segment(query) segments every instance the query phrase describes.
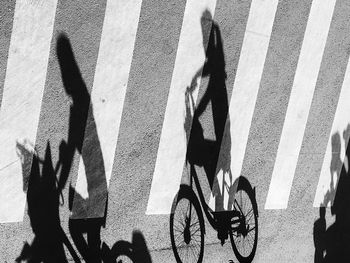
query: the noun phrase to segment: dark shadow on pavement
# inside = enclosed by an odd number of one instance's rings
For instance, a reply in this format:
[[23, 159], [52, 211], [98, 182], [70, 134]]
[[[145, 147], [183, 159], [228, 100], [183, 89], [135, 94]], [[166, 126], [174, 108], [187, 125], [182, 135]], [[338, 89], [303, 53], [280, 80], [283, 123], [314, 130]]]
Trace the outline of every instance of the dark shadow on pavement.
[[[63, 201], [62, 188], [65, 184], [64, 178], [57, 179], [56, 175], [59, 165], [54, 168], [52, 163], [51, 154], [51, 150], [49, 142], [47, 143], [45, 156], [44, 160], [39, 159], [34, 148], [30, 143], [25, 141], [24, 143], [17, 143], [17, 152], [20, 157], [22, 164], [23, 180], [24, 190], [27, 194], [28, 213], [32, 229], [35, 236], [32, 244], [25, 243], [21, 255], [16, 259], [16, 263], [24, 261], [29, 262], [68, 262], [64, 250], [64, 244], [70, 251], [72, 247], [60, 225], [59, 208]], [[28, 168], [31, 163], [31, 168], [28, 179]], [[73, 254], [72, 256], [79, 261], [77, 255]]]
[[[217, 168], [217, 164], [225, 130], [229, 133], [230, 129], [228, 111], [228, 98], [225, 81], [226, 81], [225, 60], [221, 35], [219, 27], [214, 21], [210, 12], [207, 10], [202, 13], [201, 21], [203, 40], [203, 46], [206, 51], [206, 59], [204, 65], [198, 69], [193, 78], [190, 86], [187, 91], [192, 99], [193, 92], [196, 87], [198, 78], [209, 77], [209, 82], [204, 94], [200, 99], [198, 104], [195, 108], [193, 119], [190, 115], [190, 103], [195, 103], [186, 98], [186, 117], [184, 125], [185, 130], [188, 135], [187, 155], [186, 158], [188, 162], [204, 168], [211, 190], [213, 187]], [[201, 115], [205, 112], [209, 104], [211, 104], [214, 128], [215, 136], [215, 140], [209, 140], [204, 138], [204, 131], [200, 119]], [[225, 142], [225, 146], [229, 150], [224, 153], [230, 155], [231, 142], [229, 135]]]
[[151, 255], [149, 253], [145, 239], [143, 235], [140, 231], [136, 230], [137, 231], [133, 231], [132, 237], [132, 241], [131, 243], [127, 241], [121, 240], [116, 242], [110, 250], [107, 245], [103, 242], [102, 249], [102, 257], [104, 260], [104, 262], [113, 263], [117, 262], [118, 263], [128, 262], [139, 263], [152, 263]]
[[[61, 174], [60, 178], [68, 178], [71, 168], [74, 156], [76, 151], [81, 155], [86, 175], [88, 198], [83, 198], [70, 184], [69, 193], [69, 208], [72, 213], [69, 222], [69, 229], [73, 240], [78, 250], [86, 262], [100, 262], [100, 250], [101, 240], [100, 235], [101, 227], [105, 225], [106, 212], [107, 208], [107, 184], [101, 147], [98, 135], [91, 102], [91, 98], [76, 61], [74, 55], [69, 39], [66, 35], [60, 34], [57, 40], [57, 56], [59, 63], [64, 87], [67, 94], [73, 101], [70, 107], [69, 130], [66, 146], [63, 150], [61, 162], [62, 166]], [[85, 239], [83, 234], [87, 234], [87, 242]]]
[[107, 196], [107, 185], [104, 164], [101, 147], [97, 132], [90, 95], [85, 84], [74, 56], [70, 42], [66, 35], [62, 34], [58, 36], [57, 45], [57, 55], [60, 67], [64, 87], [67, 94], [72, 100], [70, 108], [69, 127], [67, 143], [61, 161], [62, 166], [61, 177], [68, 178], [75, 152], [76, 151], [81, 155], [86, 174], [88, 197], [87, 199], [79, 198], [73, 200], [71, 218], [98, 218], [104, 215]]
[[[331, 177], [330, 188], [324, 196], [324, 200], [320, 208], [320, 218], [315, 221], [313, 234], [315, 249], [314, 262], [317, 263], [350, 262], [350, 182], [349, 165], [348, 161], [350, 156], [350, 147], [348, 144], [350, 133], [350, 125], [348, 125], [346, 130], [343, 133], [343, 140], [345, 141], [345, 145], [348, 145], [346, 149], [344, 163], [340, 160], [341, 141], [339, 132], [332, 136], [332, 157], [330, 171]], [[326, 229], [326, 206], [330, 204], [331, 206], [331, 213], [335, 218], [334, 223]], [[333, 180], [335, 175], [338, 180], [337, 181]]]
[[17, 142], [16, 149], [22, 163], [23, 185], [23, 191], [27, 193], [28, 212], [32, 229], [35, 236], [32, 244], [25, 243], [20, 256], [16, 258], [16, 262], [30, 262], [61, 263], [68, 262], [65, 252], [64, 245], [76, 263], [81, 261], [61, 226], [59, 214], [59, 207], [64, 204], [62, 191], [68, 179], [76, 151], [81, 155], [86, 174], [88, 197], [84, 198], [75, 190], [71, 183], [69, 187], [68, 207], [72, 213], [69, 223], [69, 230], [73, 241], [84, 262], [96, 263], [101, 262], [123, 262], [121, 257], [127, 257], [134, 262], [152, 263], [151, 257], [142, 233], [138, 231], [133, 231], [132, 243], [125, 241], [117, 241], [110, 250], [104, 242], [101, 246], [101, 228], [105, 226], [107, 211], [107, 185], [104, 164], [101, 147], [94, 118], [90, 95], [83, 80], [68, 37], [61, 33], [57, 40], [57, 54], [64, 87], [67, 94], [72, 100], [70, 108], [69, 127], [67, 143], [62, 139], [59, 149], [59, 160], [54, 168], [52, 163], [50, 142], [46, 147], [45, 159], [41, 160], [36, 153], [35, 147], [29, 141]]
[[[257, 247], [258, 229], [258, 210], [254, 191], [246, 177], [240, 176], [234, 181], [231, 171], [231, 142], [229, 108], [228, 97], [226, 87], [226, 80], [225, 59], [222, 40], [219, 26], [213, 19], [209, 11], [205, 9], [200, 20], [204, 46], [206, 56], [204, 65], [198, 69], [185, 93], [185, 102], [186, 110], [184, 124], [187, 142], [186, 165], [189, 177], [188, 184], [182, 183], [172, 205], [170, 219], [170, 237], [175, 258], [178, 263], [197, 262], [202, 262], [204, 253], [204, 237], [205, 231], [204, 214], [210, 224], [217, 232], [217, 236], [222, 245], [230, 238], [233, 251], [240, 262], [252, 262]], [[211, 192], [215, 200], [215, 209], [209, 207], [203, 193], [202, 186], [200, 182], [200, 175], [197, 171], [202, 167], [209, 183]], [[204, 78], [208, 77], [208, 84], [203, 95], [199, 99], [197, 106], [194, 100], [193, 95], [200, 77]], [[215, 136], [213, 140], [206, 138], [204, 130], [208, 129], [207, 124], [200, 118], [209, 111], [211, 106], [212, 122]], [[234, 199], [240, 194], [240, 200]], [[241, 248], [241, 243], [248, 248]], [[221, 179], [218, 173], [222, 173]], [[224, 200], [228, 200], [227, 205]], [[246, 243], [247, 239], [251, 243]]]

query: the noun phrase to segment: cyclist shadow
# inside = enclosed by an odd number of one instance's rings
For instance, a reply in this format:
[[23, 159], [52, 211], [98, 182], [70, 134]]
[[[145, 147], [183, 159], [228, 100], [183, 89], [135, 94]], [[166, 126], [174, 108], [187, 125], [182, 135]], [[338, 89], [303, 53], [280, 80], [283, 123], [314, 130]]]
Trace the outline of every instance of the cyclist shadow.
[[[18, 151], [23, 155], [23, 186], [27, 188], [28, 212], [35, 237], [32, 247], [43, 247], [43, 249], [33, 249], [40, 254], [44, 254], [44, 261], [55, 262], [48, 259], [60, 251], [57, 257], [57, 262], [64, 262], [62, 248], [62, 239], [66, 242], [66, 246], [72, 248], [60, 225], [58, 199], [69, 177], [76, 150], [82, 158], [86, 174], [86, 179], [88, 198], [83, 198], [70, 187], [69, 196], [69, 208], [72, 214], [69, 220], [69, 227], [72, 234], [73, 241], [77, 243], [79, 248], [84, 252], [82, 242], [84, 233], [88, 234], [88, 241], [89, 253], [81, 253], [89, 260], [99, 253], [100, 240], [99, 233], [107, 206], [107, 184], [101, 147], [97, 132], [90, 95], [88, 91], [75, 58], [71, 44], [66, 34], [59, 34], [57, 41], [56, 52], [64, 89], [71, 100], [68, 136], [67, 143], [62, 140], [59, 151], [59, 160], [54, 170], [52, 166], [50, 145], [48, 144], [44, 161], [40, 161], [35, 154], [31, 161], [33, 153], [27, 151], [23, 145], [17, 144]], [[43, 163], [42, 175], [39, 170], [39, 162]], [[62, 168], [58, 177], [58, 167]], [[55, 246], [50, 243], [57, 242]], [[84, 220], [78, 218], [89, 218]], [[71, 249], [71, 254], [75, 252]], [[57, 249], [53, 249], [56, 245]]]
[[86, 177], [86, 186], [89, 198], [73, 198], [74, 191], [70, 191], [70, 197], [72, 201], [70, 209], [72, 213], [71, 220], [82, 218], [95, 218], [103, 216], [107, 199], [107, 183], [101, 145], [99, 138], [90, 95], [86, 85], [83, 79], [78, 65], [69, 39], [65, 34], [61, 33], [58, 37], [57, 42], [56, 51], [62, 78], [63, 86], [67, 95], [71, 100], [67, 144], [62, 150], [62, 158], [60, 159], [62, 166], [60, 177], [68, 178], [77, 151], [82, 160], [80, 165], [84, 166]]
[[[198, 69], [185, 93], [185, 114], [184, 127], [187, 141], [186, 164], [190, 166], [190, 186], [182, 184], [178, 193], [174, 200], [170, 217], [170, 230], [172, 246], [177, 262], [186, 262], [181, 259], [181, 248], [188, 246], [194, 246], [199, 248], [194, 253], [197, 261], [201, 262], [203, 258], [204, 235], [203, 237], [204, 224], [203, 211], [211, 225], [216, 230], [222, 246], [230, 233], [232, 245], [236, 255], [239, 254], [233, 240], [233, 232], [238, 231], [244, 235], [254, 229], [256, 233], [252, 253], [246, 257], [241, 256], [241, 261], [248, 262], [254, 256], [257, 240], [257, 224], [249, 230], [249, 225], [245, 223], [245, 216], [239, 212], [234, 205], [235, 197], [237, 190], [244, 190], [252, 202], [252, 209], [248, 215], [249, 219], [253, 216], [257, 221], [257, 207], [255, 199], [255, 192], [246, 178], [242, 176], [234, 180], [231, 171], [231, 154], [230, 119], [229, 115], [228, 98], [226, 87], [226, 80], [225, 59], [222, 40], [219, 26], [213, 19], [211, 14], [207, 9], [201, 16], [201, 25], [206, 59], [204, 65]], [[196, 172], [204, 169], [207, 178], [211, 193], [215, 200], [215, 207], [212, 211], [205, 199], [199, 177]], [[196, 106], [192, 94], [196, 88], [199, 77], [208, 78], [208, 85]], [[215, 136], [214, 140], [205, 138], [205, 132], [213, 128]], [[178, 209], [183, 214], [179, 219], [185, 222], [176, 221], [176, 213]], [[211, 108], [213, 122], [203, 121], [207, 118]], [[192, 185], [192, 178], [195, 183], [198, 195], [194, 191]], [[183, 204], [186, 199], [190, 203], [187, 207]], [[193, 213], [197, 213], [197, 217], [192, 221]], [[236, 228], [232, 228], [232, 224], [236, 224]], [[208, 123], [214, 123], [211, 128]], [[191, 228], [196, 228], [193, 233]], [[183, 234], [176, 237], [179, 233]]]
[[[226, 80], [227, 76], [225, 66], [225, 57], [223, 47], [223, 43], [219, 26], [213, 19], [210, 12], [207, 10], [202, 13], [201, 22], [203, 41], [203, 47], [206, 47], [206, 59], [204, 65], [196, 72], [186, 93], [192, 93], [199, 77], [209, 77], [207, 88], [195, 108], [193, 99], [191, 95], [185, 97], [186, 113], [184, 127], [188, 141], [186, 157], [187, 162], [191, 165], [203, 168], [207, 178], [211, 190], [211, 194], [215, 199], [214, 217], [220, 222], [217, 227], [219, 239], [223, 240], [227, 239], [227, 231], [228, 225], [232, 216], [228, 211], [233, 209], [234, 201], [234, 197], [238, 186], [239, 180], [245, 180], [240, 185], [246, 185], [247, 179], [242, 177], [235, 180], [232, 176], [230, 165], [231, 165], [231, 147], [230, 124], [228, 97], [226, 86]], [[202, 125], [200, 118], [208, 112], [209, 103], [211, 107], [215, 140], [206, 139], [204, 135], [204, 129], [210, 129], [206, 123]], [[224, 191], [227, 191], [228, 200], [224, 200]], [[191, 110], [193, 113], [193, 118], [191, 118]], [[193, 171], [196, 175], [195, 167]]]
[[[100, 262], [100, 247], [101, 243], [100, 230], [105, 224], [108, 196], [107, 183], [101, 145], [99, 138], [90, 95], [81, 73], [73, 52], [70, 41], [66, 35], [62, 33], [58, 36], [56, 50], [64, 89], [67, 95], [71, 100], [67, 144], [62, 150], [63, 153], [60, 159], [62, 166], [60, 177], [68, 179], [76, 152], [81, 157], [82, 161], [86, 176], [86, 188], [88, 197], [84, 198], [80, 193], [73, 188], [71, 183], [69, 187], [69, 210], [72, 212], [69, 220], [69, 229], [72, 239], [83, 258], [87, 262]], [[84, 237], [85, 233], [88, 236], [86, 241]]]
[[[91, 98], [75, 58], [71, 44], [68, 38], [65, 34], [60, 34], [57, 41], [57, 47], [56, 51], [62, 77], [63, 85], [67, 95], [71, 98], [72, 103], [70, 108], [69, 129], [68, 137], [66, 147], [63, 147], [61, 177], [68, 178], [76, 150], [80, 156], [85, 168], [88, 197], [86, 199], [70, 185], [69, 190], [69, 209], [72, 213], [69, 222], [69, 230], [73, 241], [77, 249], [85, 262], [91, 262], [95, 263], [108, 260], [115, 262], [112, 255], [120, 250], [120, 246], [113, 246], [112, 251], [111, 258], [109, 258], [108, 248], [104, 242], [102, 251], [101, 248], [101, 229], [105, 226], [108, 203], [107, 205], [108, 198], [107, 183], [101, 145], [98, 135]], [[132, 249], [136, 250], [133, 244]]]
[[[315, 221], [313, 234], [315, 249], [314, 262], [317, 263], [340, 262], [350, 262], [350, 196], [349, 192], [350, 188], [349, 160], [350, 154], [350, 145], [348, 144], [345, 154], [344, 164], [340, 159], [341, 142], [340, 133], [335, 133], [332, 137], [332, 157], [330, 171], [331, 177], [330, 188], [324, 196], [324, 200], [319, 210], [320, 212], [320, 218]], [[331, 205], [331, 215], [336, 217], [333, 224], [327, 228], [326, 219], [326, 206], [330, 203]], [[345, 146], [348, 143], [350, 135], [350, 124], [343, 133], [343, 138], [345, 142]], [[333, 178], [335, 173], [338, 183]]]
[[[224, 135], [226, 133], [225, 140], [225, 154], [228, 163], [230, 160], [230, 153], [231, 143], [229, 134], [230, 126], [228, 111], [228, 97], [225, 83], [226, 79], [225, 60], [220, 29], [217, 23], [214, 21], [210, 12], [207, 10], [202, 13], [201, 23], [203, 38], [203, 47], [207, 49], [205, 53], [206, 59], [204, 65], [196, 72], [188, 89], [187, 92], [191, 93], [194, 91], [198, 78], [204, 78], [208, 77], [208, 84], [195, 109], [192, 118], [190, 110], [190, 103], [196, 103], [189, 101], [185, 96], [186, 110], [186, 114], [184, 126], [188, 141], [186, 157], [187, 161], [192, 164], [203, 167], [213, 194], [217, 194], [219, 190], [217, 187], [215, 172], [217, 168], [217, 162]], [[200, 118], [208, 113], [209, 103], [211, 107], [215, 140], [205, 139], [204, 130], [209, 129], [208, 125], [202, 125]], [[221, 167], [226, 170], [227, 167]]]
[[[23, 185], [23, 191], [27, 193], [28, 213], [32, 230], [34, 234], [34, 238], [31, 244], [25, 243], [20, 255], [16, 258], [15, 262], [55, 262], [59, 263], [64, 262], [68, 262], [65, 251], [64, 246], [67, 248], [73, 258], [73, 262], [82, 262], [66, 235], [60, 224], [59, 207], [64, 204], [62, 192], [65, 182], [61, 179], [56, 177], [59, 166], [59, 161], [55, 168], [52, 163], [50, 142], [48, 142], [46, 148], [45, 157], [42, 161], [38, 156], [34, 147], [29, 141], [23, 142], [17, 142], [16, 149], [22, 163]], [[147, 247], [145, 239], [140, 231], [134, 231], [131, 243], [123, 240], [116, 242], [110, 250], [104, 242], [100, 248], [100, 232], [102, 223], [106, 218], [100, 218], [91, 220], [73, 220], [74, 224], [70, 225], [70, 230], [73, 241], [81, 256], [85, 262], [117, 262], [152, 263], [151, 257]], [[87, 232], [87, 242], [80, 233]], [[79, 193], [75, 193], [76, 198]]]

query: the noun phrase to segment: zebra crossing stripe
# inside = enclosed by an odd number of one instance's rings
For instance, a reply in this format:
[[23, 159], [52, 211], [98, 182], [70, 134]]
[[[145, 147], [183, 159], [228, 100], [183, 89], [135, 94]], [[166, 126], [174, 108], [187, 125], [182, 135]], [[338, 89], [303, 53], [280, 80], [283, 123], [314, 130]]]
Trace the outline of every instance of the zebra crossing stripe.
[[311, 7], [309, 18], [305, 33], [297, 68], [291, 93], [283, 128], [271, 181], [265, 205], [265, 209], [283, 209], [287, 208], [289, 196], [301, 146], [315, 87], [329, 29], [336, 0], [326, 1], [314, 0]]
[[8, 60], [3, 96], [0, 113], [0, 143], [1, 147], [0, 156], [0, 223], [13, 222], [18, 222], [23, 220], [24, 211], [26, 198], [25, 193], [25, 180], [29, 175], [29, 170], [22, 170], [21, 160], [16, 151], [16, 142], [20, 142], [24, 140], [29, 141], [34, 145], [36, 136], [42, 99], [45, 83], [50, 46], [57, 3], [57, 0], [52, 0], [42, 1], [42, 5], [36, 5], [30, 1], [24, 0], [17, 0], [16, 3]]
[[[229, 110], [229, 122], [225, 123], [230, 125], [231, 147], [230, 151], [231, 159], [230, 167], [233, 181], [240, 176], [251, 123], [258, 93], [271, 34], [275, 16], [277, 10], [278, 0], [269, 1], [257, 0], [253, 0], [251, 6], [244, 38], [231, 98]], [[226, 157], [224, 152], [225, 146], [223, 141], [220, 156], [218, 162], [218, 169], [220, 169], [221, 164]], [[219, 184], [222, 180], [223, 173], [219, 170], [217, 175]], [[212, 196], [210, 203], [214, 203]], [[223, 195], [228, 197], [228, 194]]]
[[333, 204], [340, 172], [345, 161], [345, 167], [348, 172], [349, 166], [349, 160], [345, 160], [346, 149], [348, 145], [349, 136], [350, 120], [349, 116], [350, 108], [349, 100], [350, 96], [350, 63], [348, 62], [344, 80], [341, 91], [332, 127], [325, 154], [317, 188], [313, 204], [314, 207], [329, 206]]
[[[186, 135], [184, 130], [185, 112], [185, 93], [186, 87], [190, 85], [193, 77], [199, 68], [203, 65], [205, 58], [200, 20], [203, 12], [208, 9], [213, 17], [217, 0], [189, 0], [186, 4], [184, 16], [173, 73], [162, 130], [153, 177], [147, 208], [146, 214], [169, 214], [174, 196], [178, 190], [185, 161], [186, 147]], [[198, 93], [198, 88], [194, 95], [194, 100], [196, 100]], [[208, 34], [211, 32], [204, 32]]]
[[[137, 29], [140, 13], [142, 0], [129, 0], [117, 1], [109, 0], [107, 3], [100, 45], [91, 97], [92, 105], [99, 139], [103, 156], [106, 180], [108, 185], [111, 177], [115, 151], [118, 137], [119, 129], [130, 69]], [[88, 198], [87, 184], [87, 180], [84, 167], [84, 163], [80, 155], [77, 181], [75, 189], [82, 197]], [[79, 204], [79, 199], [75, 199], [73, 205], [73, 210], [74, 218], [83, 218], [93, 216], [85, 213], [80, 216], [79, 211], [84, 211]], [[93, 204], [102, 206], [103, 208], [106, 204], [101, 201]], [[94, 189], [94, 191], [99, 191], [99, 189]], [[94, 209], [88, 209], [89, 212]], [[97, 209], [103, 211], [105, 209]], [[85, 134], [90, 131], [85, 131]]]

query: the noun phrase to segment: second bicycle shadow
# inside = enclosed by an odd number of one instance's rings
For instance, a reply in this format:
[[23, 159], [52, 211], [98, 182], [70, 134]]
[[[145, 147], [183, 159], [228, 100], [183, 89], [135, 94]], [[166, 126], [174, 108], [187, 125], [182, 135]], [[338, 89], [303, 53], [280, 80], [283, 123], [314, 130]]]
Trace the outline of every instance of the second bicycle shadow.
[[[257, 248], [258, 234], [258, 211], [255, 190], [244, 176], [233, 178], [231, 171], [231, 145], [229, 107], [226, 85], [226, 78], [225, 59], [222, 39], [219, 26], [213, 19], [210, 11], [206, 10], [202, 13], [200, 21], [203, 38], [203, 46], [205, 51], [205, 62], [197, 71], [185, 93], [185, 115], [184, 126], [187, 142], [187, 148], [185, 170], [179, 190], [173, 201], [170, 218], [170, 237], [175, 258], [177, 262], [202, 262], [204, 257], [204, 237], [205, 233], [204, 214], [210, 224], [216, 232], [222, 246], [230, 236], [232, 248], [239, 262], [252, 262]], [[207, 78], [207, 87], [197, 87], [200, 78]], [[199, 98], [196, 104], [193, 94], [199, 88]]]
[[151, 256], [146, 244], [146, 241], [141, 231], [135, 229], [132, 234], [132, 241], [130, 242], [124, 240], [120, 240], [115, 243], [110, 249], [105, 242], [102, 245], [101, 252], [101, 256], [105, 263], [125, 263], [129, 262], [138, 263], [152, 263]]

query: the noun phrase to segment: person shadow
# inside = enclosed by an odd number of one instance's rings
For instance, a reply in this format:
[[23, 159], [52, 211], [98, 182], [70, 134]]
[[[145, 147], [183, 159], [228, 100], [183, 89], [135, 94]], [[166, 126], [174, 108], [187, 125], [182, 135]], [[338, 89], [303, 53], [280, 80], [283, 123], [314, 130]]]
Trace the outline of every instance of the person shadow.
[[[335, 133], [332, 137], [332, 157], [330, 170], [331, 176], [330, 189], [325, 195], [324, 200], [320, 208], [320, 218], [315, 221], [313, 234], [314, 238], [315, 251], [314, 260], [315, 263], [346, 262], [350, 262], [350, 180], [348, 159], [350, 155], [350, 145], [348, 144], [345, 153], [345, 158], [343, 163], [341, 162], [340, 155], [341, 144], [340, 143], [340, 133]], [[331, 213], [335, 218], [335, 222], [326, 229], [326, 211], [325, 207], [330, 203], [331, 205]], [[346, 146], [350, 136], [350, 126], [349, 124], [343, 133], [343, 137]], [[333, 178], [335, 173], [338, 179], [337, 185]]]
[[[85, 169], [87, 186], [88, 198], [83, 198], [70, 184], [69, 191], [69, 207], [71, 214], [69, 221], [69, 228], [71, 236], [78, 250], [86, 262], [100, 262], [101, 258], [100, 253], [101, 238], [100, 235], [101, 227], [105, 226], [108, 196], [104, 162], [93, 111], [93, 106], [91, 102], [91, 98], [76, 61], [74, 55], [71, 44], [68, 38], [65, 34], [58, 35], [56, 51], [61, 73], [64, 88], [67, 94], [71, 99], [72, 103], [70, 107], [69, 128], [66, 146], [63, 150], [61, 162], [62, 168], [60, 177], [64, 178], [68, 178], [76, 150], [81, 157]], [[86, 241], [84, 237], [85, 233], [88, 236]]]
[[88, 197], [85, 198], [69, 184], [68, 205], [71, 215], [69, 222], [69, 231], [74, 244], [82, 258], [86, 262], [116, 262], [116, 258], [124, 254], [135, 262], [151, 263], [151, 258], [147, 248], [145, 240], [141, 232], [134, 230], [132, 243], [125, 241], [117, 241], [110, 250], [104, 242], [101, 247], [101, 228], [105, 226], [107, 211], [107, 184], [101, 147], [97, 132], [90, 95], [83, 80], [68, 37], [64, 34], [59, 34], [57, 41], [56, 51], [65, 91], [71, 100], [68, 137], [67, 142], [62, 140], [59, 149], [59, 159], [54, 169], [52, 162], [50, 142], [47, 142], [45, 159], [41, 160], [37, 155], [34, 146], [27, 141], [17, 143], [16, 148], [22, 162], [23, 184], [23, 191], [27, 192], [28, 212], [33, 232], [35, 236], [31, 245], [25, 242], [21, 254], [17, 257], [16, 262], [21, 262], [27, 260], [27, 262], [67, 262], [64, 245], [73, 257], [74, 262], [82, 262], [60, 225], [59, 208], [64, 202], [62, 191], [68, 180], [76, 150], [82, 158], [86, 174]]
[[[229, 107], [228, 96], [226, 86], [226, 80], [227, 76], [225, 66], [225, 57], [223, 47], [223, 43], [219, 26], [213, 19], [210, 11], [205, 10], [200, 18], [203, 40], [203, 46], [205, 50], [205, 63], [197, 71], [194, 75], [190, 85], [187, 89], [185, 98], [186, 112], [184, 127], [188, 141], [186, 157], [187, 162], [192, 166], [202, 167], [206, 175], [211, 192], [215, 199], [215, 208], [217, 220], [224, 222], [229, 222], [225, 219], [228, 215], [224, 213], [229, 207], [225, 208], [224, 194], [220, 187], [217, 174], [222, 171], [221, 185], [227, 188], [228, 195], [234, 196], [234, 190], [231, 186], [236, 185], [233, 181], [230, 167], [231, 161], [230, 151], [231, 147]], [[211, 107], [215, 140], [211, 140], [204, 137], [204, 128], [200, 120], [201, 116], [208, 110], [210, 104]], [[208, 84], [204, 93], [196, 106], [192, 95], [200, 77], [204, 78], [208, 78]], [[218, 224], [218, 237], [223, 243], [227, 236], [226, 226], [222, 224]], [[196, 173], [195, 168], [191, 168], [191, 173]], [[227, 175], [229, 183], [226, 180]]]
[[[215, 206], [217, 211], [223, 210], [223, 201], [220, 197], [220, 191], [217, 180], [216, 171], [222, 170], [226, 173], [230, 174], [230, 151], [231, 147], [230, 132], [230, 123], [227, 91], [225, 82], [227, 77], [225, 67], [225, 59], [221, 34], [218, 24], [214, 21], [210, 12], [206, 9], [201, 16], [201, 24], [203, 39], [203, 46], [206, 50], [205, 55], [206, 56], [204, 65], [197, 70], [186, 92], [186, 94], [191, 93], [190, 99], [200, 77], [204, 78], [208, 77], [208, 84], [204, 93], [195, 108], [191, 122], [190, 103], [194, 105], [194, 101], [190, 101], [187, 96], [185, 97], [186, 111], [186, 116], [184, 126], [188, 141], [187, 147], [186, 160], [191, 164], [203, 167], [208, 180], [209, 185], [212, 190], [213, 195], [217, 197]], [[204, 138], [204, 129], [199, 119], [207, 109], [210, 103], [211, 105], [215, 140], [212, 140]], [[218, 162], [220, 150], [221, 149], [222, 160]]]

